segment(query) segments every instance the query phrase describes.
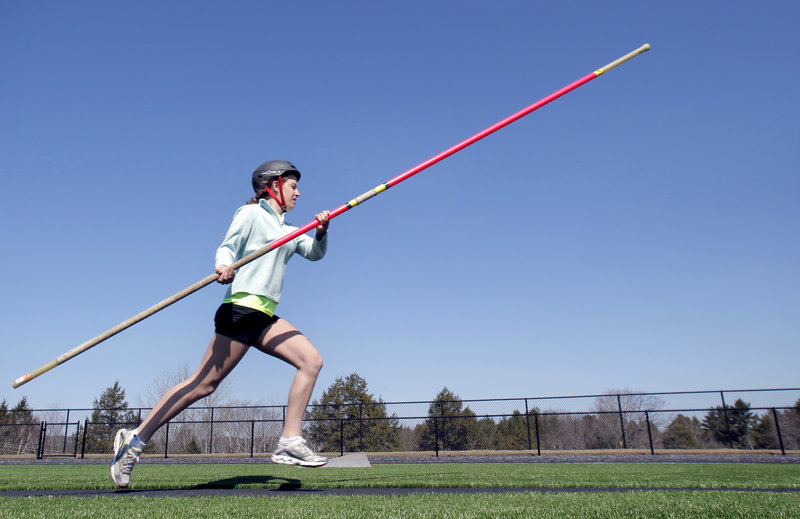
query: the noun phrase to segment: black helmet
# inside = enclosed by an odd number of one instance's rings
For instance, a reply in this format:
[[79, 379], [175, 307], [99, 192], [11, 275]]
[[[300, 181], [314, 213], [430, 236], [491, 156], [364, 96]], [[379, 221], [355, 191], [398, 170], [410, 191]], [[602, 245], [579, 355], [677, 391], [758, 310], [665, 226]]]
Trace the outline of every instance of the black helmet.
[[257, 193], [262, 190], [271, 182], [276, 179], [290, 173], [294, 174], [299, 181], [301, 175], [297, 168], [290, 162], [282, 160], [272, 160], [262, 164], [256, 168], [252, 175], [252, 182], [253, 188]]

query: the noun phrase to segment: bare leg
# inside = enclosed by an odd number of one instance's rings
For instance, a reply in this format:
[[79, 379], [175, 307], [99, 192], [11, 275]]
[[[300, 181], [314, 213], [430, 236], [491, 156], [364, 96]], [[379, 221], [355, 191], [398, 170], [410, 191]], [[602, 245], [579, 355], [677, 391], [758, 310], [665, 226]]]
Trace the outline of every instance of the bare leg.
[[212, 393], [220, 383], [240, 361], [248, 350], [248, 346], [225, 336], [215, 334], [196, 372], [188, 379], [172, 388], [164, 395], [150, 412], [138, 428], [139, 439], [147, 443], [154, 433], [164, 424], [198, 400]]
[[262, 333], [254, 346], [263, 352], [280, 359], [294, 366], [297, 370], [295, 377], [290, 388], [287, 410], [282, 436], [286, 438], [300, 436], [301, 432], [302, 419], [311, 396], [317, 377], [322, 366], [322, 357], [310, 341], [300, 332], [284, 319], [280, 319]]

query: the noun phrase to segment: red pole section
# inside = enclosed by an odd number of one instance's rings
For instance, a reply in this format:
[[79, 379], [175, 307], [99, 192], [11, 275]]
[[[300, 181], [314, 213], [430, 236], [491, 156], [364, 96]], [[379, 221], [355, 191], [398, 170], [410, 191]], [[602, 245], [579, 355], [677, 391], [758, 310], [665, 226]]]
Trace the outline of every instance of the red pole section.
[[[632, 58], [650, 49], [650, 45], [646, 44], [553, 93], [429, 159], [331, 211], [329, 217], [334, 218], [383, 191], [403, 181], [532, 112]], [[212, 274], [88, 341], [66, 352], [55, 359], [13, 381], [12, 386], [16, 388], [22, 385], [92, 347], [174, 303], [218, 279], [219, 274]], [[230, 265], [233, 269], [237, 269], [245, 265], [313, 229], [318, 225], [318, 220], [314, 220]]]
[[[345, 204], [336, 208], [329, 213], [329, 219], [334, 218], [383, 191], [409, 178], [493, 133], [597, 77], [597, 73], [593, 72], [519, 111], [423, 162]], [[319, 223], [315, 220], [268, 244], [265, 253], [275, 249], [283, 245], [316, 227]]]
[[591, 73], [569, 85], [553, 93], [531, 105], [500, 121], [480, 132], [457, 144], [445, 151], [410, 169], [387, 182], [387, 187], [393, 186], [403, 181], [463, 149], [545, 105], [593, 79], [596, 77], [595, 73]]
[[[650, 49], [650, 45], [646, 44], [632, 52], [587, 75], [513, 114], [410, 169], [345, 204], [338, 207], [330, 212], [329, 217], [334, 218], [383, 191], [409, 178], [491, 134], [577, 88], [626, 61]], [[316, 219], [293, 232], [267, 245], [268, 252], [315, 228], [317, 224]]]

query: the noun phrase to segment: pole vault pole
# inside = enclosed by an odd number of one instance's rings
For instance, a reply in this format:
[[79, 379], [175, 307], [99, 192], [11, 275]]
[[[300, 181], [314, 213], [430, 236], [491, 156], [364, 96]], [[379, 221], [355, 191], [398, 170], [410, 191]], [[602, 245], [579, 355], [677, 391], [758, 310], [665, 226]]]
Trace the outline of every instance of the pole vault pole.
[[[568, 85], [461, 142], [344, 204], [329, 212], [329, 218], [334, 218], [395, 185], [403, 181], [532, 112], [621, 64], [650, 49], [650, 45], [646, 44]], [[68, 351], [42, 366], [13, 381], [11, 385], [15, 388], [20, 386], [154, 314], [217, 280], [219, 275], [214, 273], [123, 322], [90, 340]], [[230, 267], [237, 269], [255, 260], [316, 227], [319, 223], [316, 219], [233, 263]]]

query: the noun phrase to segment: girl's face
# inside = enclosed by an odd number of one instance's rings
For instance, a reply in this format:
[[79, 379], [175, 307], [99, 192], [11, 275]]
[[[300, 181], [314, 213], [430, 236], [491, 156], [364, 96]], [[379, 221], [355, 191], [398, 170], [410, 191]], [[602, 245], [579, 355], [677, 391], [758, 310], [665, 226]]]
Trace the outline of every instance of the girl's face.
[[298, 187], [298, 180], [295, 176], [290, 174], [282, 178], [281, 186], [283, 199], [286, 206], [286, 211], [289, 212], [296, 206], [296, 200], [300, 195]]

